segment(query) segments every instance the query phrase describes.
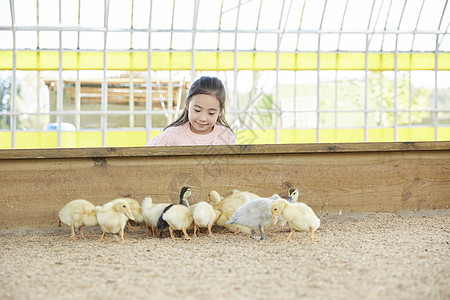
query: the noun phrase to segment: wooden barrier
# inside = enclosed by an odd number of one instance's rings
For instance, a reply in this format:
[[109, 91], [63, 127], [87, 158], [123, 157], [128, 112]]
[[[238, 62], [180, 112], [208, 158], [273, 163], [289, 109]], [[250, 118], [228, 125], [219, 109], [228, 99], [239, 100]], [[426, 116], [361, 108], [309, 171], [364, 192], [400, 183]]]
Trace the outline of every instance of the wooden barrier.
[[450, 142], [418, 142], [411, 143], [294, 144], [282, 145], [193, 146], [179, 147], [101, 148], [9, 150], [0, 150], [0, 229], [23, 227], [55, 227], [58, 223], [57, 212], [68, 202], [74, 199], [86, 199], [98, 205], [119, 197], [131, 197], [141, 201], [149, 194], [155, 202], [176, 202], [182, 185], [192, 186], [196, 201], [206, 200], [208, 192], [213, 189], [226, 196], [236, 189], [254, 192], [262, 196], [269, 196], [274, 193], [285, 194], [289, 187], [297, 187], [300, 192], [300, 201], [307, 203], [319, 214], [326, 212], [392, 212], [405, 210], [448, 209], [450, 204]]

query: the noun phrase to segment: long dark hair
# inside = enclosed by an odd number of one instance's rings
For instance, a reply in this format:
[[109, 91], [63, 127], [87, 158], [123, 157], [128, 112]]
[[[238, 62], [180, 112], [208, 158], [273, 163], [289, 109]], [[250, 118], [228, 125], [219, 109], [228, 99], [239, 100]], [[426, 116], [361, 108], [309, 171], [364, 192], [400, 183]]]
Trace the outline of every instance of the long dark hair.
[[[225, 109], [226, 91], [224, 86], [221, 80], [216, 77], [203, 76], [193, 82], [189, 90], [186, 100], [189, 103], [193, 96], [200, 94], [209, 95], [215, 97], [219, 101], [220, 105], [220, 111], [221, 113], [217, 120], [217, 123], [221, 124], [232, 130], [225, 118]], [[179, 126], [184, 124], [189, 121], [188, 116], [188, 109], [185, 107], [183, 111], [179, 117], [174, 121], [170, 124], [164, 128], [164, 130], [170, 127], [175, 126]]]

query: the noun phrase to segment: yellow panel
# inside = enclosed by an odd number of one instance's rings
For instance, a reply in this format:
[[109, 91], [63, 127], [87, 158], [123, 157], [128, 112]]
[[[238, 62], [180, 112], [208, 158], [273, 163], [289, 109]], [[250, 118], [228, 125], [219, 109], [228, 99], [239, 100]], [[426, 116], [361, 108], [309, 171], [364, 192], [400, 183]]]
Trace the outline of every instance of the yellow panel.
[[253, 68], [255, 70], [276, 70], [277, 61], [276, 60], [276, 54], [274, 53], [256, 53]]
[[170, 70], [191, 70], [191, 59], [192, 61], [191, 53], [187, 52], [173, 52], [175, 53], [171, 53], [172, 59], [171, 58], [171, 63], [169, 66]]
[[294, 53], [280, 53], [279, 60], [279, 64], [280, 70], [294, 70], [296, 66], [296, 54]]
[[239, 145], [240, 144], [274, 144], [275, 142], [275, 130], [238, 130], [236, 133], [236, 139]]
[[368, 61], [369, 70], [374, 71], [379, 71], [394, 70], [395, 68], [395, 55], [391, 53], [387, 54], [379, 54], [371, 53], [368, 55], [369, 63]]
[[[59, 51], [17, 51], [17, 70], [57, 70], [59, 62]], [[357, 53], [321, 53], [320, 60], [320, 67], [324, 70], [365, 70], [365, 52]], [[63, 51], [63, 70], [103, 70], [103, 52], [87, 52]], [[147, 51], [137, 52], [108, 52], [108, 69], [115, 70], [147, 70], [148, 56]], [[152, 70], [191, 70], [191, 52], [152, 52]], [[196, 70], [234, 70], [234, 52], [228, 52], [222, 53], [196, 52], [195, 57]], [[238, 70], [276, 70], [276, 53], [257, 53], [239, 52], [237, 66]], [[317, 53], [280, 53], [279, 64], [281, 70], [317, 70]], [[398, 53], [398, 70], [434, 70], [435, 60], [435, 53]], [[395, 53], [369, 53], [369, 70], [378, 71], [394, 70], [395, 64]], [[0, 70], [11, 70], [13, 62], [13, 52], [10, 50], [0, 51]], [[439, 53], [438, 70], [450, 70], [450, 53]]]
[[296, 55], [296, 70], [315, 70], [317, 69], [317, 65], [318, 57], [317, 53], [300, 53]]
[[102, 145], [102, 132], [98, 131], [89, 131], [87, 132], [77, 132], [78, 139], [77, 142], [77, 147], [81, 148], [88, 147], [101, 147]]
[[61, 147], [64, 148], [76, 148], [78, 145], [77, 141], [78, 137], [78, 133], [76, 132], [62, 132], [61, 135]]
[[432, 127], [421, 127], [419, 128], [398, 128], [397, 134], [397, 138], [399, 142], [421, 141], [434, 141], [434, 128]]
[[33, 51], [19, 51], [17, 52], [16, 61], [16, 65], [18, 70], [38, 70], [38, 53]]
[[340, 70], [364, 70], [365, 68], [365, 53], [340, 53], [338, 54], [338, 58], [337, 69]]
[[238, 53], [237, 60], [237, 68], [240, 70], [252, 70], [255, 64], [255, 55], [252, 53]]
[[319, 141], [322, 143], [346, 142], [364, 142], [364, 129], [358, 129], [321, 129], [319, 135]]
[[134, 147], [145, 146], [146, 142], [146, 131], [113, 131], [111, 132], [107, 132], [106, 145], [109, 147]]
[[131, 70], [138, 70], [143, 71], [147, 70], [148, 64], [148, 52], [134, 52], [132, 53], [131, 62]]
[[131, 69], [131, 52], [108, 52], [107, 55], [107, 69], [112, 70], [124, 70]]
[[0, 70], [12, 70], [13, 66], [13, 52], [11, 51], [0, 51]]
[[170, 64], [170, 53], [168, 52], [153, 52], [151, 55], [151, 66], [152, 70], [168, 70], [168, 68]]
[[368, 141], [371, 142], [393, 142], [394, 140], [394, 129], [392, 128], [371, 128], [373, 129], [368, 129]]
[[219, 56], [219, 70], [233, 70], [234, 68], [234, 53], [220, 53]]
[[0, 149], [9, 149], [12, 147], [11, 140], [11, 136], [12, 136], [11, 132], [0, 132]]
[[437, 140], [440, 141], [450, 141], [450, 127], [440, 127], [442, 128], [438, 128], [438, 135]]
[[40, 70], [58, 70], [59, 68], [59, 52], [57, 51], [42, 51], [38, 53], [39, 64], [38, 65]]
[[198, 52], [196, 53], [195, 54], [195, 69], [198, 70], [203, 70], [212, 71], [218, 69], [219, 55], [218, 53], [210, 52]]
[[410, 68], [405, 68], [402, 70], [411, 70], [409, 69], [418, 70], [434, 70], [435, 68], [435, 54], [433, 53], [417, 53], [413, 55], [409, 55], [407, 56], [412, 56], [411, 59], [412, 64]]
[[438, 58], [438, 69], [441, 70], [450, 70], [450, 53], [439, 53]]
[[316, 130], [314, 129], [283, 129], [279, 130], [279, 144], [298, 143], [315, 143], [316, 141]]
[[320, 54], [320, 69], [325, 70], [336, 70], [337, 66], [338, 54], [334, 53], [324, 53]]
[[16, 132], [16, 143], [15, 147], [18, 149], [46, 148], [57, 148], [57, 132]]

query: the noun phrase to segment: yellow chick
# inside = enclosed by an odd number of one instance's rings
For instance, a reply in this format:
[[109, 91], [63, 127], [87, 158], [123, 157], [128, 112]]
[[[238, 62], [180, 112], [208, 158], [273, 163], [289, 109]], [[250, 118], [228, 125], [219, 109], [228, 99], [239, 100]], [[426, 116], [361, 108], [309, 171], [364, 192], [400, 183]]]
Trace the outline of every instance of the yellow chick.
[[167, 207], [172, 204], [170, 203], [163, 203], [153, 204], [153, 202], [151, 197], [147, 197], [143, 200], [142, 205], [142, 211], [144, 220], [149, 233], [151, 232], [152, 236], [155, 237], [156, 235], [156, 229], [158, 221], [158, 220], [166, 207]]
[[71, 227], [71, 235], [72, 239], [76, 239], [74, 228], [77, 228], [79, 231], [80, 237], [84, 238], [84, 235], [82, 231], [82, 226], [97, 226], [98, 224], [97, 220], [96, 213], [101, 207], [100, 206], [96, 207], [90, 202], [82, 199], [78, 199], [69, 202], [59, 211], [58, 216], [61, 222]]
[[192, 215], [194, 224], [194, 237], [197, 237], [197, 229], [202, 228], [208, 228], [208, 236], [213, 237], [212, 231], [211, 230], [217, 217], [216, 216], [216, 210], [208, 203], [203, 201], [190, 206], [190, 211]]
[[237, 190], [233, 190], [232, 194], [225, 198], [221, 199], [222, 197], [215, 191], [209, 192], [210, 201], [217, 204], [212, 206], [221, 212], [221, 213], [216, 222], [216, 225], [224, 227], [233, 232], [237, 233], [242, 231], [250, 234], [250, 229], [243, 227], [239, 225], [231, 224], [226, 224], [239, 207], [240, 207], [245, 203], [251, 200], [260, 198], [260, 196], [250, 192], [241, 191]]
[[129, 219], [133, 220], [135, 219], [131, 212], [130, 206], [127, 201], [119, 199], [119, 200], [109, 202], [104, 205], [97, 215], [98, 222], [100, 225], [103, 233], [100, 241], [103, 241], [106, 233], [119, 233], [122, 244], [124, 241], [124, 228], [128, 220]]
[[160, 233], [160, 238], [163, 231], [169, 228], [170, 236], [174, 242], [174, 230], [181, 230], [186, 238], [184, 239], [191, 240], [186, 230], [190, 228], [193, 222], [193, 218], [191, 213], [189, 209], [189, 205], [188, 198], [193, 196], [189, 187], [182, 187], [180, 194], [180, 199], [179, 204], [171, 204], [165, 208], [160, 217], [157, 224], [157, 228]]
[[[130, 207], [131, 212], [134, 217], [134, 222], [138, 224], [143, 222], [144, 220], [143, 214], [142, 212], [142, 208], [140, 204], [137, 200], [130, 198], [119, 198], [111, 201], [123, 200], [127, 201]], [[138, 226], [139, 227], [134, 227], [129, 223], [131, 222], [127, 221], [127, 228], [131, 231], [137, 231], [141, 228]]]
[[313, 242], [314, 240], [314, 233], [320, 226], [320, 219], [318, 218], [310, 207], [303, 203], [290, 203], [284, 199], [281, 199], [274, 202], [271, 207], [272, 221], [274, 225], [276, 224], [280, 215], [288, 222], [291, 230], [285, 242], [289, 241], [290, 237], [294, 234], [295, 230], [301, 231], [305, 231], [310, 232], [310, 241]]

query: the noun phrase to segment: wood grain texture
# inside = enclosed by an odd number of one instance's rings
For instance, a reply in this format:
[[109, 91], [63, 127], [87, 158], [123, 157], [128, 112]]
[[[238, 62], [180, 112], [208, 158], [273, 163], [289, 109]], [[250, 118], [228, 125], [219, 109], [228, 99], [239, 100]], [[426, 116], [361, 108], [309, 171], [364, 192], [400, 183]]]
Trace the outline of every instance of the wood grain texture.
[[450, 143], [439, 143], [414, 143], [344, 144], [278, 145], [200, 147], [116, 148], [113, 152], [108, 148], [31, 150], [13, 150], [14, 155], [0, 159], [0, 212], [0, 229], [19, 227], [53, 227], [58, 225], [57, 212], [68, 202], [75, 199], [85, 199], [99, 205], [118, 197], [132, 197], [141, 202], [145, 196], [151, 196], [155, 202], [176, 202], [182, 186], [189, 185], [195, 194], [195, 202], [206, 200], [208, 192], [213, 189], [226, 196], [236, 189], [250, 191], [263, 196], [269, 196], [275, 193], [284, 194], [292, 185], [300, 190], [300, 201], [307, 203], [317, 212], [393, 212], [407, 210], [438, 209], [450, 208]]

